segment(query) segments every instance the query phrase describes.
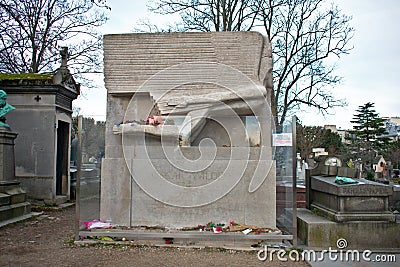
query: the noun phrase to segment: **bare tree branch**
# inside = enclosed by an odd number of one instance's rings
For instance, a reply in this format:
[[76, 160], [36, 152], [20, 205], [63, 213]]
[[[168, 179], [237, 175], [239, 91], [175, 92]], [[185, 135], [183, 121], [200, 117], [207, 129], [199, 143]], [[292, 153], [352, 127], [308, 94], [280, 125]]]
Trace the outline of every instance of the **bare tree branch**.
[[271, 108], [276, 118], [275, 125], [282, 125], [286, 117], [299, 110], [312, 107], [323, 113], [326, 113], [333, 107], [346, 105], [344, 100], [335, 98], [331, 89], [342, 80], [335, 73], [335, 64], [332, 59], [349, 53], [352, 48], [349, 43], [353, 36], [354, 30], [350, 25], [351, 17], [343, 15], [336, 6], [330, 5], [324, 0], [157, 0], [152, 0], [150, 7], [151, 11], [161, 14], [180, 14], [182, 31], [224, 31], [263, 30], [267, 33], [271, 41], [273, 60], [273, 67], [274, 89], [271, 95]]
[[22, 73], [26, 72], [33, 73], [54, 71], [58, 66], [59, 57], [58, 53], [60, 46], [69, 46], [69, 66], [72, 73], [99, 72], [102, 68], [100, 53], [101, 53], [101, 34], [95, 30], [107, 21], [106, 11], [110, 9], [105, 0], [40, 0], [34, 1], [12, 0], [0, 0], [0, 30], [1, 34], [0, 41], [0, 72]]
[[349, 42], [353, 35], [354, 30], [349, 25], [351, 18], [341, 14], [337, 7], [326, 5], [323, 0], [296, 0], [274, 1], [262, 1], [268, 12], [262, 12], [261, 22], [267, 32], [269, 32], [273, 51], [273, 62], [274, 90], [272, 98], [272, 106], [276, 108], [277, 124], [281, 125], [290, 112], [306, 107], [313, 107], [323, 113], [327, 112], [332, 107], [345, 105], [345, 101], [334, 98], [328, 88], [340, 83], [341, 78], [334, 74], [335, 65], [329, 65], [328, 60], [335, 56], [339, 57], [344, 54], [348, 54], [351, 49]]
[[155, 1], [149, 6], [149, 10], [159, 14], [179, 14], [181, 18], [183, 27], [185, 31], [238, 31], [251, 28], [259, 11], [254, 10], [254, 0], [172, 0], [161, 0], [159, 1]]

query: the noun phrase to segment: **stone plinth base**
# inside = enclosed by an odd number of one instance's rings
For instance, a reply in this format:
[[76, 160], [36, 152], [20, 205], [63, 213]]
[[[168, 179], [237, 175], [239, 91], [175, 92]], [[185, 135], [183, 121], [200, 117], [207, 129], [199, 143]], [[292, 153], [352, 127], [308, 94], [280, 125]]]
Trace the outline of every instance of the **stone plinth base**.
[[299, 239], [307, 246], [313, 248], [327, 249], [331, 247], [336, 250], [336, 241], [341, 238], [346, 239], [348, 246], [344, 249], [377, 249], [400, 248], [400, 239], [395, 237], [399, 236], [400, 228], [400, 223], [382, 222], [351, 222], [339, 223], [330, 221], [323, 217], [315, 215], [314, 213], [307, 209], [297, 209], [297, 231]]
[[[162, 148], [149, 147], [147, 151], [150, 155], [153, 165], [149, 166], [140, 151], [134, 151], [130, 154], [135, 156], [133, 160], [117, 159], [104, 159], [102, 165], [101, 198], [101, 219], [110, 220], [114, 223], [125, 226], [148, 225], [157, 225], [171, 227], [197, 226], [199, 224], [205, 224], [211, 221], [228, 223], [232, 220], [236, 222], [263, 227], [276, 228], [276, 199], [275, 162], [266, 159], [259, 160], [257, 156], [263, 148], [250, 148], [249, 161], [229, 157], [231, 151], [242, 152], [243, 148], [218, 148], [211, 164], [207, 167], [208, 159], [201, 159], [194, 162], [198, 166], [207, 166], [203, 170], [195, 173], [175, 168], [165, 157], [161, 152], [155, 153]], [[199, 152], [198, 148], [189, 148], [182, 149], [183, 154], [189, 159], [196, 159]], [[175, 193], [168, 188], [170, 184], [178, 185], [193, 191], [189, 194]], [[149, 191], [145, 191], [146, 187], [137, 183], [138, 180], [144, 183], [153, 179], [159, 182], [150, 183]], [[164, 200], [153, 196], [151, 190], [159, 190], [161, 197], [169, 196], [172, 198]], [[261, 169], [260, 175], [254, 173], [258, 166], [265, 167], [270, 165], [270, 169]], [[199, 201], [200, 205], [190, 207], [185, 203], [193, 203], [193, 200]], [[181, 202], [181, 206], [168, 204], [167, 200]], [[211, 195], [214, 199], [204, 204], [200, 202]], [[256, 190], [251, 190], [251, 186], [258, 177]], [[127, 162], [133, 165], [131, 174], [127, 167]], [[229, 170], [232, 175], [222, 176]], [[206, 187], [210, 189], [207, 191], [199, 191]], [[245, 153], [235, 153], [240, 157]], [[211, 153], [203, 153], [203, 155], [211, 155]], [[225, 179], [224, 184], [219, 181]], [[205, 147], [203, 152], [207, 152]]]
[[31, 212], [31, 207], [30, 203], [26, 201], [26, 194], [24, 190], [19, 186], [19, 182], [15, 181], [0, 181], [0, 221], [8, 220], [22, 216], [27, 214]]
[[17, 133], [12, 132], [9, 127], [0, 126], [0, 181], [9, 181], [15, 179], [15, 168], [14, 147], [14, 141], [17, 136]]
[[16, 218], [25, 215], [31, 211], [30, 203], [26, 201], [26, 192], [21, 187], [19, 182], [15, 180], [15, 169], [14, 146], [14, 141], [17, 136], [17, 133], [12, 132], [9, 127], [0, 127], [0, 221], [4, 221]]

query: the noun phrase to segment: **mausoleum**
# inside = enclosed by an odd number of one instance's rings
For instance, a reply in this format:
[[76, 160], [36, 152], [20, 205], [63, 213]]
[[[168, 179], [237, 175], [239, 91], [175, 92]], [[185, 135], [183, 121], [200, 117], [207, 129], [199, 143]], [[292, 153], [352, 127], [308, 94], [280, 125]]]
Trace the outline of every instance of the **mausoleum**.
[[70, 177], [69, 170], [70, 146], [72, 118], [72, 102], [79, 94], [79, 85], [75, 81], [66, 66], [66, 58], [60, 69], [52, 73], [40, 74], [0, 74], [0, 89], [8, 93], [8, 102], [17, 109], [7, 115], [7, 122], [12, 130], [18, 133], [18, 137], [15, 141], [15, 177], [20, 182], [22, 187], [27, 193], [29, 198], [44, 201], [48, 204], [62, 203], [68, 200], [70, 195]]

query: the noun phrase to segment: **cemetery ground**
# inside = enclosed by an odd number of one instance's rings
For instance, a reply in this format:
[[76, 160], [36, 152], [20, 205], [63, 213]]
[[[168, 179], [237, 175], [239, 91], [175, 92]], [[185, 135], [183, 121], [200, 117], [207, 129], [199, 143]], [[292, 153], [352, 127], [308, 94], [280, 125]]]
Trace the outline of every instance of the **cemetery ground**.
[[74, 244], [74, 229], [75, 207], [71, 206], [63, 209], [53, 209], [45, 208], [40, 210], [42, 214], [24, 221], [5, 226], [0, 229], [0, 266], [309, 266], [304, 262], [280, 262], [276, 260], [272, 263], [259, 261], [257, 257], [257, 251], [240, 251], [204, 248], [200, 249], [164, 247], [117, 245], [88, 245], [84, 246]]

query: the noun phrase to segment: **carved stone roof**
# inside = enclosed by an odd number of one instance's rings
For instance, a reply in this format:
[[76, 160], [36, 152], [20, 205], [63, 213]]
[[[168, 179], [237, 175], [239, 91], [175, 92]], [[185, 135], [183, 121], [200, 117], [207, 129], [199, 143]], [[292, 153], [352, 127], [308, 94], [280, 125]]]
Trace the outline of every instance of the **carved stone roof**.
[[34, 86], [35, 88], [45, 86], [58, 85], [63, 87], [72, 93], [71, 97], [74, 99], [80, 94], [80, 84], [78, 84], [68, 70], [68, 69], [61, 68], [57, 70], [58, 71], [47, 73], [0, 73], [0, 86], [9, 86], [13, 87], [24, 86]]
[[80, 93], [80, 84], [78, 84], [70, 73], [68, 69], [64, 68], [61, 68], [56, 71], [49, 73], [24, 73], [14, 74], [0, 73], [0, 87], [11, 87], [13, 88], [18, 87], [26, 89], [30, 91], [32, 90], [37, 91], [37, 90], [41, 91], [46, 88], [53, 86], [60, 86], [68, 90], [64, 90], [67, 95], [75, 100]]
[[56, 100], [54, 104], [67, 112], [72, 112], [72, 101], [77, 98], [80, 93], [80, 84], [76, 83], [72, 75], [67, 68], [61, 67], [57, 71], [50, 73], [34, 73], [8, 74], [0, 73], [0, 88], [10, 94], [38, 94], [38, 100], [40, 94], [51, 94], [56, 95]]

